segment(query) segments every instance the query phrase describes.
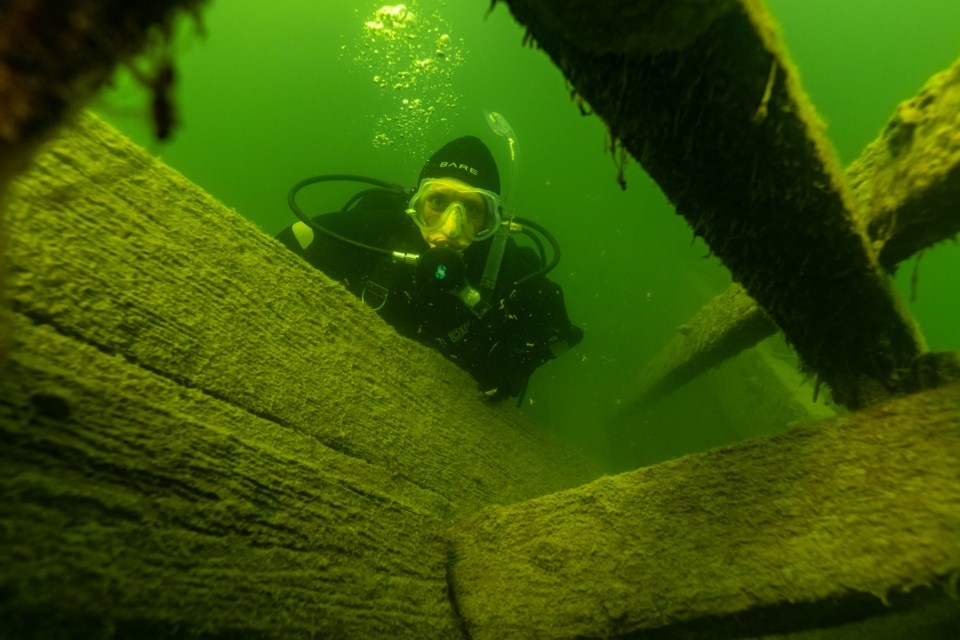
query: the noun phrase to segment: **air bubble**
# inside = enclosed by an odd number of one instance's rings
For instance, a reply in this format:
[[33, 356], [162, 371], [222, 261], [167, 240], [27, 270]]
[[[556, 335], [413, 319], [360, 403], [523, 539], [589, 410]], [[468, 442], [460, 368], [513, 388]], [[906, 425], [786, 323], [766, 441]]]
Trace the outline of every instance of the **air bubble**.
[[[460, 106], [459, 92], [452, 91], [455, 78], [463, 62], [463, 40], [450, 35], [450, 25], [438, 9], [421, 10], [416, 0], [404, 4], [379, 6], [372, 15], [358, 16], [359, 28], [357, 41], [351, 50], [353, 63], [366, 71], [380, 90], [384, 103], [377, 120], [373, 142], [376, 147], [400, 143], [411, 146], [418, 143], [426, 132], [434, 133], [439, 123], [444, 132], [450, 132], [449, 118], [440, 115], [448, 116]], [[410, 148], [404, 150], [421, 154], [427, 150]], [[411, 91], [417, 92], [418, 98], [410, 98]]]

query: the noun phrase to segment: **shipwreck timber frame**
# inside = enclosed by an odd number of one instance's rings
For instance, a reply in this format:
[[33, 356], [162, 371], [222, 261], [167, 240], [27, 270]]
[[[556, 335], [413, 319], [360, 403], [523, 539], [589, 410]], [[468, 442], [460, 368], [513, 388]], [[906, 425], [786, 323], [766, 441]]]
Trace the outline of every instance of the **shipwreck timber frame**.
[[12, 352], [0, 376], [0, 565], [0, 618], [14, 637], [44, 626], [52, 610], [50, 631], [77, 626], [76, 634], [107, 633], [111, 625], [138, 637], [163, 637], [179, 627], [215, 634], [457, 637], [459, 625], [446, 593], [444, 529], [452, 522], [487, 505], [512, 503], [589, 481], [600, 471], [511, 406], [487, 404], [468, 375], [434, 351], [403, 338], [347, 291], [91, 114], [84, 114], [34, 159], [33, 169], [12, 185], [6, 214], [12, 231], [5, 326], [13, 328]]
[[[0, 370], [0, 562], [0, 636], [291, 637], [309, 634], [422, 637], [743, 637], [841, 624], [918, 605], [925, 629], [951, 639], [959, 620], [960, 504], [957, 451], [960, 390], [946, 381], [882, 281], [876, 250], [850, 221], [855, 208], [805, 110], [787, 107], [802, 96], [758, 2], [693, 0], [677, 3], [569, 0], [567, 13], [542, 0], [511, 0], [511, 8], [621, 139], [648, 166], [690, 221], [849, 406], [874, 405], [861, 413], [568, 489], [595, 476], [593, 467], [509, 408], [493, 409], [471, 396], [471, 380], [436, 354], [397, 336], [350, 295], [95, 118], [83, 115], [12, 187], [5, 213], [9, 235], [3, 326], [12, 336], [11, 354]], [[691, 84], [693, 92], [712, 89], [735, 129], [751, 130], [731, 159], [753, 150], [788, 149], [809, 180], [780, 184], [823, 224], [803, 236], [844, 250], [843, 284], [867, 284], [853, 317], [880, 311], [863, 338], [849, 337], [855, 366], [836, 365], [801, 325], [819, 315], [831, 294], [818, 290], [829, 267], [809, 256], [800, 280], [778, 293], [762, 271], [771, 248], [737, 258], [743, 240], [720, 233], [717, 222], [732, 222], [734, 198], [716, 180], [691, 185], [664, 141], [681, 139], [680, 152], [705, 166], [724, 154], [723, 136], [699, 146], [699, 127], [716, 116], [702, 102], [693, 131], [682, 119], [654, 120], [656, 131], [629, 126], [627, 106], [655, 116], [679, 96], [677, 79], [687, 72], [722, 81]], [[141, 5], [75, 0], [61, 15], [40, 0], [3, 5], [65, 18], [41, 22], [77, 50], [95, 49], [59, 83], [42, 74], [32, 86], [16, 73], [42, 54], [29, 47], [11, 58], [12, 35], [0, 39], [0, 95], [30, 87], [38, 98], [0, 115], [0, 123], [35, 122], [2, 142], [3, 185], [119, 58], [142, 45], [147, 31], [181, 3], [145, 3], [156, 16], [142, 22], [117, 19]], [[731, 166], [753, 197], [738, 224], [771, 240], [763, 209], [772, 197], [759, 165]], [[94, 38], [66, 39], [67, 27], [89, 28], [91, 15], [134, 31], [130, 49], [100, 51]], [[617, 95], [605, 104], [603, 83], [612, 59]], [[450, 381], [442, 389], [428, 404], [422, 391], [438, 376]], [[863, 352], [879, 335], [888, 347], [876, 358]], [[828, 329], [846, 331], [840, 311], [827, 317]], [[741, 55], [751, 73], [731, 76]], [[635, 87], [630, 77], [665, 81]], [[883, 402], [923, 386], [932, 390]], [[705, 66], [686, 65], [684, 50]], [[867, 631], [874, 640], [893, 626]]]
[[[937, 601], [947, 592], [956, 600], [960, 571], [960, 385], [953, 385], [789, 432], [664, 463], [516, 505], [488, 509], [454, 526], [454, 590], [472, 638], [588, 637], [673, 638], [753, 638], [847, 623], [925, 600]], [[960, 602], [945, 601], [960, 619]], [[923, 480], [917, 475], [917, 460], [923, 460]]]
[[[951, 134], [960, 115], [960, 63], [960, 59], [948, 69], [933, 76], [915, 97], [900, 104], [880, 135], [847, 170], [846, 177], [859, 204], [856, 222], [877, 250], [879, 263], [888, 272], [893, 272], [903, 260], [960, 233], [960, 209], [954, 204], [960, 200], [960, 138]], [[702, 373], [778, 331], [777, 326], [738, 284], [733, 284], [678, 329], [678, 334], [627, 387], [622, 414], [633, 413], [664, 397]]]
[[[548, 53], [578, 93], [607, 124], [613, 137], [638, 160], [693, 229], [781, 330], [809, 369], [831, 388], [835, 401], [852, 409], [925, 387], [917, 369], [937, 368], [938, 356], [930, 356], [911, 318], [903, 310], [878, 260], [878, 251], [855, 222], [857, 205], [847, 186], [822, 126], [799, 83], [798, 75], [780, 42], [772, 19], [761, 0], [712, 3], [714, 20], [697, 24], [697, 38], [648, 47], [627, 38], [614, 47], [598, 45], [608, 15], [624, 23], [646, 19], [670, 33], [677, 7], [704, 8], [699, 0], [670, 3], [615, 0], [597, 4], [572, 0], [563, 12], [540, 0], [510, 0], [507, 4], [538, 46]], [[599, 17], [593, 20], [579, 18], [587, 12]]]

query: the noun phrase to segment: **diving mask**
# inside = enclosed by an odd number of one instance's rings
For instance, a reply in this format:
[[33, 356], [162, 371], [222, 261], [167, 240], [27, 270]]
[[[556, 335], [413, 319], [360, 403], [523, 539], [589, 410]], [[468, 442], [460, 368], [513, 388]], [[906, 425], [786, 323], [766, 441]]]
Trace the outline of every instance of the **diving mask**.
[[471, 187], [457, 180], [446, 178], [427, 178], [422, 181], [417, 191], [411, 199], [406, 212], [422, 230], [429, 232], [441, 231], [451, 238], [462, 237], [470, 242], [483, 240], [492, 236], [500, 224], [500, 205], [499, 196], [492, 191]]

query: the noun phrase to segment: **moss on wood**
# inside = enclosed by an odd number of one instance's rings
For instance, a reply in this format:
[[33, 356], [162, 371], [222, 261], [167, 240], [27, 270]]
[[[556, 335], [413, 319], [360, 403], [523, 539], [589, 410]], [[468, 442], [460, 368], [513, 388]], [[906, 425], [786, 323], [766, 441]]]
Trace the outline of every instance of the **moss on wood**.
[[[950, 68], [932, 77], [916, 97], [901, 104], [879, 138], [847, 170], [847, 178], [858, 201], [858, 223], [872, 242], [884, 269], [892, 272], [901, 261], [956, 234], [960, 229], [960, 214], [956, 205], [960, 198], [960, 93], [960, 64], [960, 60]], [[635, 409], [662, 397], [741, 350], [752, 346], [778, 329], [757, 304], [744, 303], [742, 287], [734, 284], [681, 327], [678, 336], [666, 346], [631, 384], [628, 394]], [[945, 370], [942, 379], [957, 380]]]
[[596, 481], [588, 485], [509, 507], [487, 509], [453, 527], [454, 561], [451, 573], [458, 605], [472, 638], [534, 637], [741, 638], [842, 624], [948, 594], [955, 598], [960, 571], [960, 386], [955, 385], [889, 402], [845, 417], [795, 429], [775, 438], [759, 439]]
[[33, 169], [12, 183], [7, 213], [11, 230], [6, 318], [14, 339], [9, 360], [0, 371], [0, 529], [3, 534], [0, 617], [49, 637], [205, 635], [209, 636], [458, 637], [460, 632], [447, 598], [441, 527], [484, 506], [514, 502], [578, 484], [598, 475], [592, 465], [512, 407], [484, 402], [469, 376], [435, 351], [401, 337], [349, 292], [92, 115], [84, 115], [35, 158]]
[[960, 141], [960, 59], [952, 67], [932, 77], [915, 98], [902, 102], [880, 136], [849, 169], [849, 179], [860, 202], [859, 220], [876, 246], [881, 263], [891, 271], [902, 261], [919, 252], [960, 232]]
[[7, 294], [14, 311], [186, 385], [224, 399], [251, 412], [312, 435], [329, 447], [382, 466], [446, 496], [453, 517], [492, 501], [512, 502], [575, 484], [592, 476], [592, 467], [511, 406], [485, 403], [470, 376], [434, 351], [403, 338], [349, 292], [89, 113], [37, 158], [33, 170], [16, 181], [9, 204], [11, 274]]
[[3, 638], [336, 637], [458, 637], [458, 621], [448, 601], [444, 567], [446, 552], [440, 533], [447, 507], [438, 494], [385, 472], [383, 468], [330, 449], [308, 433], [251, 412], [133, 362], [62, 334], [53, 327], [14, 313], [15, 347], [0, 374], [0, 557], [0, 616]]
[[[853, 221], [854, 204], [817, 116], [800, 87], [798, 75], [780, 43], [772, 20], [759, 0], [743, 0], [721, 15], [686, 48], [651, 55], [641, 50], [612, 54], [594, 54], [576, 33], [551, 30], [547, 9], [529, 0], [509, 0], [513, 12], [622, 143], [656, 181], [694, 231], [703, 238], [739, 282], [777, 324], [803, 359], [832, 389], [838, 402], [854, 408], [914, 389], [907, 373], [924, 346], [910, 319], [904, 315], [867, 239]], [[618, 2], [600, 2], [593, 9], [610, 24], [617, 24], [624, 9]]]

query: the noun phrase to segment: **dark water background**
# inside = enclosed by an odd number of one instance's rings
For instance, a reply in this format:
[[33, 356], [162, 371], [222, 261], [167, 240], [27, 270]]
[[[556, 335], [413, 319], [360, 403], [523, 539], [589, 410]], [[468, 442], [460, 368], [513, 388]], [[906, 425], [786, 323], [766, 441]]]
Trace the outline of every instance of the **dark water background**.
[[[94, 107], [100, 115], [271, 235], [294, 220], [284, 201], [290, 185], [306, 176], [329, 173], [355, 173], [412, 185], [425, 157], [449, 138], [470, 133], [483, 137], [498, 155], [504, 145], [483, 122], [482, 109], [504, 114], [521, 142], [520, 178], [515, 190], [519, 214], [545, 223], [559, 239], [565, 254], [553, 277], [564, 287], [570, 317], [587, 331], [583, 345], [540, 370], [531, 382], [523, 410], [616, 471], [756, 435], [749, 413], [723, 412], [707, 386], [695, 387], [651, 416], [607, 429], [631, 378], [674, 336], [676, 329], [730, 282], [727, 272], [674, 213], [654, 183], [632, 161], [626, 168], [627, 191], [620, 190], [600, 119], [580, 116], [561, 75], [544, 53], [522, 44], [523, 32], [502, 4], [487, 16], [488, 0], [417, 0], [406, 3], [407, 19], [375, 29], [380, 2], [217, 1], [204, 13], [205, 37], [183, 23], [175, 48], [179, 78], [176, 96], [181, 123], [172, 141], [161, 145], [150, 138], [145, 93], [124, 73]], [[878, 135], [899, 101], [913, 97], [929, 76], [949, 66], [960, 53], [960, 4], [954, 0], [926, 0], [910, 3], [893, 0], [769, 0], [804, 85], [825, 122], [844, 167]], [[947, 242], [922, 256], [918, 300], [909, 304], [933, 349], [960, 349], [958, 282], [960, 248]], [[315, 212], [340, 205], [346, 190], [312, 193], [303, 200]], [[897, 274], [898, 287], [909, 297], [911, 260]], [[728, 374], [723, 367], [707, 376], [706, 386]], [[510, 171], [500, 164], [508, 190]]]

